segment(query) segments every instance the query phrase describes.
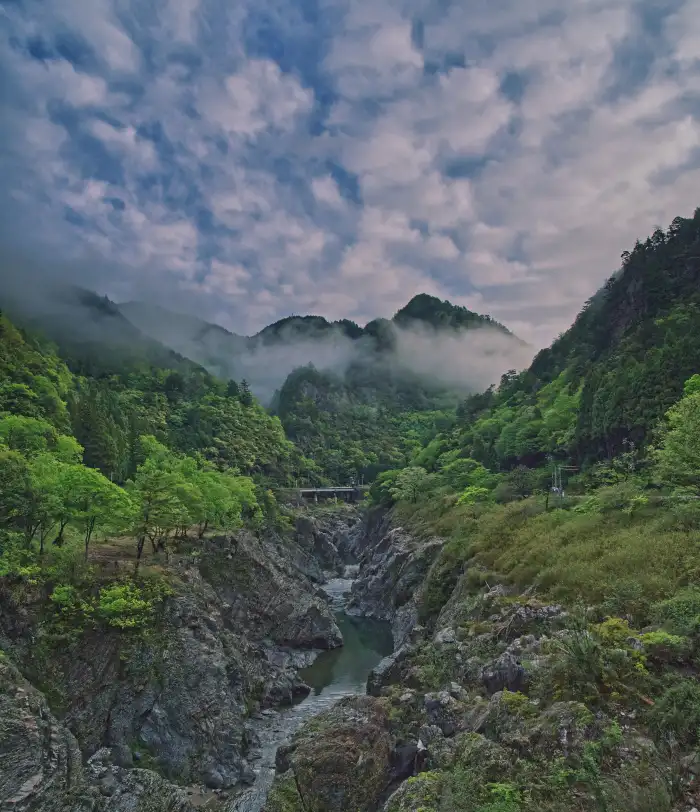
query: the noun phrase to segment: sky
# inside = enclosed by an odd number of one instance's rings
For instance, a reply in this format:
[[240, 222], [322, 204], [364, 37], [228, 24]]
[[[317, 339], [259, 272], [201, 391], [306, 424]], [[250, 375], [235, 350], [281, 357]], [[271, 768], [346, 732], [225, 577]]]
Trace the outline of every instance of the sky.
[[22, 275], [22, 260], [79, 281], [118, 301], [136, 298], [161, 302], [248, 334], [285, 315], [311, 313], [363, 322], [390, 315], [421, 291], [493, 316], [533, 346], [545, 346], [569, 325], [584, 302], [619, 265], [620, 253], [678, 215], [689, 216], [700, 203], [700, 0], [277, 0], [0, 0], [0, 249], [13, 258], [1, 272]]

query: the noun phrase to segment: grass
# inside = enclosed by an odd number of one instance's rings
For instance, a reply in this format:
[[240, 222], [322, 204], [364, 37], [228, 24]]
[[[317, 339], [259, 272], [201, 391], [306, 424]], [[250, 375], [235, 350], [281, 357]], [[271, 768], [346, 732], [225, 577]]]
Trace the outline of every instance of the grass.
[[700, 580], [700, 531], [677, 528], [669, 518], [669, 510], [661, 506], [647, 506], [632, 516], [623, 512], [587, 513], [558, 509], [545, 512], [543, 500], [538, 498], [485, 508], [477, 520], [471, 517], [471, 511], [455, 505], [444, 507], [450, 497], [443, 496], [412, 506], [401, 506], [399, 518], [422, 536], [445, 535], [449, 540], [434, 566], [432, 589], [430, 577], [426, 589], [429, 613], [434, 614], [448, 590], [441, 588], [446, 578], [451, 582], [455, 572], [475, 567], [498, 573], [501, 579], [522, 589], [535, 586], [539, 594], [570, 604], [580, 602], [604, 607], [608, 614], [629, 614], [637, 623], [647, 621], [653, 604], [670, 598], [681, 589]]

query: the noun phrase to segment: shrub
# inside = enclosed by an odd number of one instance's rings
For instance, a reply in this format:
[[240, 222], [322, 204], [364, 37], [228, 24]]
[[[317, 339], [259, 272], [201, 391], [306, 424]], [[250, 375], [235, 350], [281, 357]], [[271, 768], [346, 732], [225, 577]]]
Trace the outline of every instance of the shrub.
[[650, 727], [657, 736], [664, 738], [673, 737], [683, 745], [692, 747], [698, 743], [698, 734], [700, 730], [700, 686], [695, 680], [683, 679], [669, 687], [662, 693], [648, 713]]
[[153, 612], [153, 602], [144, 599], [142, 591], [132, 583], [112, 584], [100, 590], [97, 608], [97, 616], [110, 626], [122, 629], [142, 627], [148, 624]]
[[700, 589], [692, 586], [681, 590], [672, 597], [654, 604], [651, 608], [651, 614], [654, 621], [673, 633], [686, 636], [696, 633], [700, 628]]

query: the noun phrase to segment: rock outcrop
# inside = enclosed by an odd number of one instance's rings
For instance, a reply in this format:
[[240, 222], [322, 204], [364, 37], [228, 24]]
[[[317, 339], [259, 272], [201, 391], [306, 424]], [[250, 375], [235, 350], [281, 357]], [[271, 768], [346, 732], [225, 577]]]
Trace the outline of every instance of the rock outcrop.
[[277, 757], [277, 775], [265, 806], [265, 812], [331, 812], [374, 812], [390, 781], [392, 774], [392, 752], [388, 717], [381, 701], [368, 697], [349, 697], [342, 700], [329, 710], [316, 717], [297, 734], [288, 747], [280, 748]]
[[84, 628], [73, 629], [69, 637], [55, 635], [43, 619], [41, 600], [19, 604], [7, 590], [0, 595], [0, 642], [33, 683], [50, 691], [49, 698], [65, 726], [74, 734], [86, 759], [105, 746], [138, 751], [163, 774], [179, 783], [199, 782], [214, 789], [229, 788], [249, 776], [244, 722], [251, 711], [263, 706], [289, 702], [308, 691], [296, 674], [300, 653], [306, 662], [314, 651], [342, 645], [342, 638], [327, 600], [287, 555], [283, 540], [259, 539], [247, 533], [207, 540], [199, 566], [185, 559], [171, 563], [170, 580], [174, 594], [166, 599], [156, 628], [137, 634], [86, 624]]
[[400, 527], [391, 527], [388, 519], [377, 520], [368, 526], [364, 536], [358, 536], [355, 541], [355, 551], [359, 553], [360, 574], [353, 587], [347, 609], [347, 613], [391, 621], [396, 647], [406, 642], [417, 622], [416, 596], [434, 560], [444, 545], [444, 539], [437, 538], [422, 541]]
[[79, 744], [70, 731], [53, 716], [43, 695], [31, 686], [5, 656], [0, 656], [0, 808], [22, 812], [195, 812], [184, 792], [150, 770], [127, 770], [113, 764], [111, 751], [100, 750], [83, 768]]

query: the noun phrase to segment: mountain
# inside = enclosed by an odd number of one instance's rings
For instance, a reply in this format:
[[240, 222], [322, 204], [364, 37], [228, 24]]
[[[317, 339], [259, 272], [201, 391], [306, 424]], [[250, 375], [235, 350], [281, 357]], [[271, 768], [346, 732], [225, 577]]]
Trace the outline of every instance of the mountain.
[[[119, 305], [120, 312], [138, 328], [152, 338], [209, 369], [221, 377], [247, 380], [255, 393], [268, 402], [294, 369], [312, 364], [318, 369], [343, 375], [352, 364], [376, 366], [380, 360], [391, 367], [394, 374], [401, 372], [412, 379], [416, 354], [414, 346], [417, 340], [430, 355], [420, 373], [420, 378], [429, 378], [437, 366], [449, 368], [437, 345], [430, 353], [434, 335], [457, 336], [480, 327], [497, 340], [494, 346], [479, 348], [488, 355], [508, 356], [511, 349], [516, 353], [518, 364], [510, 363], [510, 357], [497, 359], [503, 370], [527, 361], [527, 348], [502, 325], [490, 318], [421, 293], [389, 319], [375, 319], [363, 327], [349, 320], [330, 321], [321, 316], [313, 315], [287, 317], [267, 326], [253, 336], [241, 336], [197, 318], [171, 312], [158, 306], [139, 302], [129, 302]], [[439, 383], [454, 391], [471, 391], [483, 381], [462, 380], [458, 373]], [[414, 339], [410, 352], [406, 352], [406, 337]]]
[[219, 326], [190, 315], [174, 312], [154, 304], [132, 301], [117, 305], [119, 312], [140, 331], [161, 344], [205, 367], [214, 374], [227, 378], [235, 377], [231, 372], [228, 360], [231, 356], [243, 353], [248, 345], [248, 339], [230, 332]]
[[197, 319], [171, 313], [160, 308], [133, 302], [120, 306], [121, 312], [141, 329], [224, 378], [245, 379], [282, 422], [288, 437], [319, 466], [321, 474], [333, 483], [373, 479], [378, 472], [405, 464], [420, 445], [451, 424], [460, 395], [482, 389], [493, 381], [494, 369], [504, 371], [530, 360], [529, 348], [495, 320], [425, 294], [416, 296], [390, 319], [373, 319], [364, 328], [349, 320], [330, 321], [317, 315], [287, 317], [267, 326], [254, 336], [243, 337]]
[[452, 435], [442, 439], [442, 454], [450, 448], [497, 471], [521, 464], [536, 468], [550, 455], [580, 467], [635, 449], [637, 453], [650, 443], [664, 413], [682, 396], [684, 381], [700, 370], [700, 208], [689, 218], [677, 217], [665, 232], [658, 228], [650, 237], [622, 255], [622, 265], [586, 304], [570, 329], [561, 335], [550, 347], [539, 352], [527, 370], [504, 376], [498, 389], [468, 397], [458, 408], [458, 423]]
[[[118, 306], [107, 298], [80, 287], [49, 282], [43, 279], [34, 283], [28, 280], [23, 288], [0, 287], [0, 306], [18, 325], [39, 333], [60, 347], [63, 355], [70, 359], [71, 369], [76, 373], [98, 376], [107, 376], [138, 367], [154, 367], [192, 371], [196, 364], [141, 330], [121, 312]], [[26, 291], [39, 290], [29, 298]]]

